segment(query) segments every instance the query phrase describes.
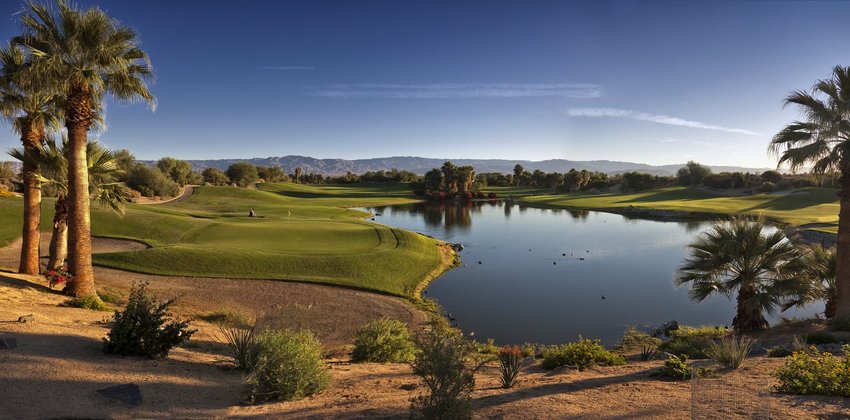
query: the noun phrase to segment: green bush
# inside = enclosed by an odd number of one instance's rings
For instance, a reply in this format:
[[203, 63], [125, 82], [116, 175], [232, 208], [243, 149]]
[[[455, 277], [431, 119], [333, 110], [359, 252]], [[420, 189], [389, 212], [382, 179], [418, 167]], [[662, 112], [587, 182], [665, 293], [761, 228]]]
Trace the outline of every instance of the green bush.
[[836, 331], [846, 332], [850, 332], [850, 317], [835, 317], [829, 321], [829, 325], [831, 330]]
[[656, 375], [676, 380], [686, 380], [707, 375], [707, 369], [697, 367], [693, 368], [689, 367], [687, 363], [688, 359], [687, 355], [680, 357], [671, 354]]
[[175, 320], [168, 310], [175, 300], [168, 300], [160, 302], [147, 294], [147, 283], [142, 283], [131, 288], [127, 305], [124, 311], [116, 311], [111, 329], [104, 341], [104, 352], [114, 354], [158, 358], [165, 357], [171, 349], [190, 339], [196, 330], [188, 330], [188, 321]]
[[314, 394], [326, 388], [329, 383], [329, 377], [321, 357], [321, 344], [310, 331], [302, 331], [285, 330], [281, 331], [267, 331], [257, 337], [258, 355], [253, 369], [245, 380], [246, 403], [254, 403], [275, 400], [291, 400]]
[[256, 329], [254, 326], [247, 328], [236, 325], [220, 325], [220, 330], [224, 338], [224, 343], [227, 347], [230, 354], [231, 361], [236, 368], [249, 372], [253, 370], [259, 358], [260, 348], [257, 338]]
[[585, 339], [580, 337], [580, 341], [561, 345], [551, 346], [544, 348], [542, 366], [547, 369], [554, 369], [563, 366], [571, 366], [576, 368], [581, 371], [596, 365], [610, 366], [617, 365], [622, 365], [626, 363], [625, 359], [622, 355], [606, 350], [602, 345], [600, 340]]
[[686, 356], [690, 359], [701, 359], [709, 357], [706, 352], [713, 342], [725, 336], [727, 333], [724, 328], [717, 326], [710, 326], [696, 327], [683, 326], [676, 330], [670, 331], [670, 338], [659, 346], [659, 350], [665, 352], [678, 356]]
[[530, 343], [526, 342], [521, 347], [523, 357], [530, 357], [539, 358], [543, 356], [539, 350], [539, 345], [534, 343]]
[[725, 368], [738, 369], [744, 362], [754, 346], [754, 341], [746, 336], [734, 337], [736, 336], [728, 336], [721, 339], [717, 342], [710, 345], [708, 350], [706, 350], [706, 354], [716, 362]]
[[622, 353], [639, 352], [641, 360], [646, 361], [652, 359], [655, 355], [661, 343], [660, 339], [652, 336], [633, 327], [628, 327], [624, 333], [623, 338], [616, 348], [616, 350]]
[[777, 391], [790, 394], [811, 395], [832, 395], [846, 397], [850, 397], [850, 346], [845, 345], [843, 347], [844, 357], [840, 358], [826, 352], [820, 353], [813, 347], [806, 351], [797, 351], [787, 358], [784, 365], [777, 370], [775, 374], [780, 383], [777, 387]]
[[805, 336], [805, 344], [816, 345], [823, 344], [838, 343], [839, 341], [835, 336], [829, 333], [823, 332], [812, 332]]
[[496, 355], [500, 353], [500, 348], [495, 345], [495, 340], [489, 337], [485, 343], [476, 343], [478, 348], [478, 353], [485, 355]]
[[412, 366], [414, 373], [422, 378], [428, 389], [428, 393], [412, 399], [411, 410], [420, 412], [426, 419], [471, 419], [471, 395], [475, 385], [474, 373], [481, 367], [481, 363], [472, 360], [477, 351], [475, 343], [468, 340], [457, 330], [440, 328], [418, 335], [415, 341], [419, 350]]
[[111, 310], [108, 306], [103, 303], [99, 297], [90, 295], [69, 299], [62, 303], [62, 306], [78, 308], [99, 311], [109, 312]]
[[411, 362], [415, 356], [415, 349], [406, 324], [400, 321], [383, 318], [368, 323], [358, 332], [351, 360], [357, 362], [402, 363]]
[[768, 349], [767, 354], [768, 357], [777, 358], [786, 357], [791, 355], [794, 353], [789, 349], [782, 346], [779, 346]]

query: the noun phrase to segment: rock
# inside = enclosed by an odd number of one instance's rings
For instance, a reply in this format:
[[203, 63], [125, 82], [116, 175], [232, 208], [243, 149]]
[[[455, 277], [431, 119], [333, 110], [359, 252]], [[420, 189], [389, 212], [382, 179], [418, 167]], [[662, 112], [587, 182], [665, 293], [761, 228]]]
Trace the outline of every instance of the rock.
[[98, 393], [108, 398], [124, 402], [131, 405], [138, 406], [142, 401], [142, 395], [137, 385], [130, 383], [110, 387], [99, 390], [97, 390]]
[[417, 389], [418, 386], [415, 384], [404, 384], [399, 387], [399, 389], [407, 391], [411, 391]]
[[9, 350], [17, 348], [17, 343], [15, 338], [0, 338], [0, 350]]
[[679, 329], [679, 325], [677, 321], [675, 320], [671, 320], [662, 325], [662, 330], [664, 334], [664, 335], [669, 336], [671, 331], [674, 331]]
[[28, 323], [35, 322], [35, 318], [33, 314], [26, 314], [28, 315], [23, 315], [18, 318], [17, 322], [22, 323]]
[[823, 344], [817, 345], [817, 347], [818, 351], [822, 353], [825, 352], [833, 353], [834, 354], [841, 353], [842, 351], [841, 345], [837, 343], [826, 343], [828, 344]]
[[451, 246], [453, 250], [458, 252], [463, 250], [464, 248], [464, 246], [462, 244], [458, 243], [456, 244], [452, 244]]

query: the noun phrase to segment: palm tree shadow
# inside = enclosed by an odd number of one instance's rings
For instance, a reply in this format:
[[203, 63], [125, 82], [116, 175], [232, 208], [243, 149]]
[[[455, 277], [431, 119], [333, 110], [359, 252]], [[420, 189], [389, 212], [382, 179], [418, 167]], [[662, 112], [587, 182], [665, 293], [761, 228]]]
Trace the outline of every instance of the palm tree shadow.
[[7, 275], [4, 273], [0, 272], [0, 285], [10, 287], [21, 289], [32, 289], [41, 292], [61, 295], [60, 291], [53, 289], [41, 284]]

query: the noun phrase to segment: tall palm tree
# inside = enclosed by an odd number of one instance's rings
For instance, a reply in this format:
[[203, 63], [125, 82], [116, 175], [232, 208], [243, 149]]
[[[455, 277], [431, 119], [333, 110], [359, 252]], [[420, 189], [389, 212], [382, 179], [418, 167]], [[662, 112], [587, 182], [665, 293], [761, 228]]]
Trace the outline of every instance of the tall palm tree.
[[676, 280], [677, 285], [690, 284], [689, 296], [696, 301], [702, 301], [716, 293], [730, 297], [737, 292], [737, 312], [732, 324], [737, 332], [747, 332], [765, 329], [768, 325], [764, 313], [774, 313], [787, 297], [800, 287], [802, 281], [799, 277], [801, 251], [798, 247], [787, 239], [781, 230], [768, 232], [763, 220], [751, 221], [737, 215], [729, 221], [719, 223], [699, 236], [689, 245], [690, 255], [681, 267]]
[[818, 300], [823, 300], [825, 304], [824, 317], [833, 318], [836, 312], [837, 295], [836, 284], [836, 266], [837, 261], [835, 248], [827, 247], [820, 245], [812, 245], [807, 247], [803, 260], [803, 277], [805, 281], [802, 286], [784, 306], [782, 310], [786, 310], [794, 306], [801, 307]]
[[[47, 269], [52, 270], [62, 267], [67, 255], [67, 224], [68, 208], [67, 157], [69, 150], [67, 138], [64, 138], [61, 146], [52, 140], [48, 140], [39, 156], [38, 166], [41, 182], [51, 185], [57, 190], [57, 195]], [[89, 178], [90, 194], [104, 207], [123, 215], [125, 205], [130, 199], [129, 189], [124, 183], [115, 181], [120, 172], [117, 153], [108, 149], [96, 141], [87, 143], [87, 162]], [[8, 154], [19, 160], [30, 159], [23, 149], [12, 149]]]
[[25, 33], [14, 40], [28, 49], [33, 58], [33, 67], [51, 81], [56, 91], [62, 92], [65, 120], [69, 141], [68, 207], [69, 245], [68, 269], [75, 277], [71, 293], [77, 296], [96, 296], [91, 258], [89, 177], [87, 171], [86, 154], [87, 134], [97, 110], [96, 105], [107, 92], [117, 101], [128, 102], [144, 101], [154, 108], [155, 100], [147, 85], [153, 76], [149, 57], [139, 46], [138, 36], [134, 30], [121, 24], [96, 6], [83, 10], [69, 4], [64, 0], [57, 0], [55, 8], [30, 1], [21, 17]]
[[58, 129], [61, 125], [61, 111], [57, 103], [58, 97], [45, 89], [30, 69], [27, 56], [22, 48], [10, 45], [0, 48], [0, 116], [9, 121], [14, 131], [20, 135], [24, 152], [32, 158], [23, 160], [23, 218], [22, 241], [19, 268], [19, 273], [35, 275], [39, 273], [40, 215], [41, 191], [35, 164], [46, 132]]
[[786, 163], [792, 171], [812, 164], [812, 173], [823, 174], [839, 172], [841, 176], [840, 205], [837, 250], [836, 289], [836, 317], [850, 317], [850, 67], [835, 66], [830, 78], [817, 81], [810, 92], [804, 91], [795, 91], [784, 100], [785, 106], [793, 105], [798, 107], [806, 121], [793, 121], [773, 137], [770, 146], [772, 152], [780, 154], [779, 167]]

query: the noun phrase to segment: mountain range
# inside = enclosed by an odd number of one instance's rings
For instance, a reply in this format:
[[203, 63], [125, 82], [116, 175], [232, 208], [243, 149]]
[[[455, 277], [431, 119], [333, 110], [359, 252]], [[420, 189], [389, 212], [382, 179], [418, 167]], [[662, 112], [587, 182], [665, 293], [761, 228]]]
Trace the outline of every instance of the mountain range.
[[[421, 175], [434, 168], [438, 168], [447, 160], [459, 166], [473, 166], [478, 173], [493, 172], [512, 173], [515, 165], [520, 164], [528, 171], [540, 170], [546, 172], [567, 172], [571, 169], [603, 172], [609, 174], [615, 174], [634, 171], [663, 176], [674, 175], [684, 164], [661, 165], [659, 166], [639, 163], [603, 160], [583, 161], [576, 161], [561, 159], [554, 159], [538, 161], [495, 159], [443, 159], [403, 156], [351, 160], [341, 159], [320, 159], [302, 156], [288, 155], [290, 156], [242, 159], [189, 160], [195, 170], [201, 170], [212, 167], [224, 170], [233, 163], [246, 162], [259, 166], [277, 166], [292, 174], [296, 167], [300, 167], [303, 173], [319, 173], [328, 176], [343, 175], [348, 172], [359, 174], [369, 171], [388, 170], [392, 169], [405, 170]], [[748, 172], [759, 173], [772, 168], [751, 168], [732, 166], [708, 166], [715, 172]], [[154, 163], [152, 160], [144, 163]]]

